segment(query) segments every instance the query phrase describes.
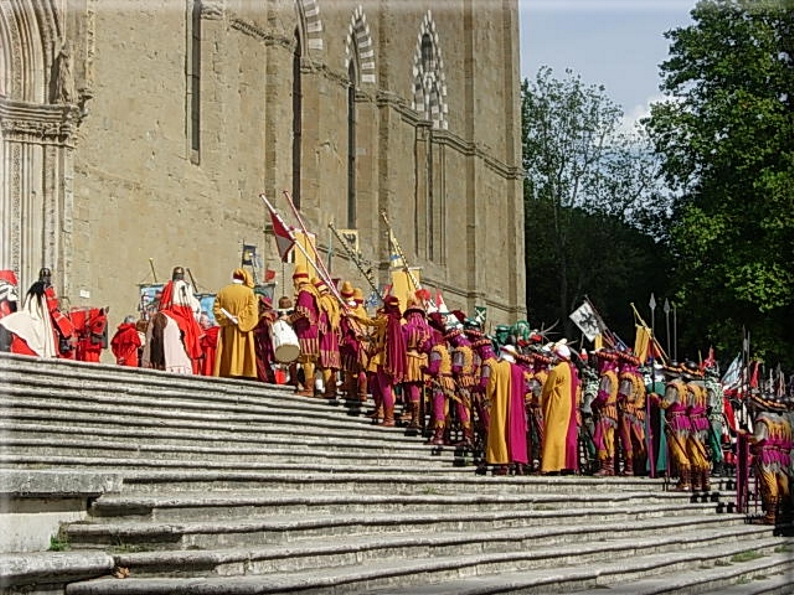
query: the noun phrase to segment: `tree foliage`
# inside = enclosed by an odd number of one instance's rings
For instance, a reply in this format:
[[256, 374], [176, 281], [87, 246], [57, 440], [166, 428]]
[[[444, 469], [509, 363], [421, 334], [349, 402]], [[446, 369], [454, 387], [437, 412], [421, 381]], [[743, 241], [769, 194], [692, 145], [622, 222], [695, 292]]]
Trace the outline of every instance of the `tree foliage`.
[[629, 302], [647, 303], [651, 291], [663, 291], [666, 276], [663, 250], [658, 247], [665, 227], [659, 219], [665, 213], [664, 198], [658, 188], [659, 165], [641, 131], [627, 132], [623, 127], [621, 109], [608, 98], [603, 87], [586, 85], [568, 70], [564, 79], [555, 78], [551, 68], [540, 68], [534, 81], [524, 81], [522, 87], [523, 161], [526, 172], [525, 197], [528, 311], [533, 322], [550, 324], [556, 320], [565, 321], [566, 334], [573, 332], [567, 316], [587, 294], [598, 307], [605, 319], [628, 340], [633, 339], [633, 319]]
[[658, 154], [663, 158], [663, 170], [670, 185], [677, 191], [670, 243], [676, 258], [675, 281], [679, 311], [687, 313], [681, 336], [691, 347], [706, 340], [731, 353], [739, 350], [743, 325], [752, 331], [756, 352], [771, 361], [794, 365], [794, 182], [794, 2], [790, 0], [702, 0], [692, 11], [693, 25], [668, 32], [670, 58], [660, 66], [666, 100], [653, 106], [646, 124]]

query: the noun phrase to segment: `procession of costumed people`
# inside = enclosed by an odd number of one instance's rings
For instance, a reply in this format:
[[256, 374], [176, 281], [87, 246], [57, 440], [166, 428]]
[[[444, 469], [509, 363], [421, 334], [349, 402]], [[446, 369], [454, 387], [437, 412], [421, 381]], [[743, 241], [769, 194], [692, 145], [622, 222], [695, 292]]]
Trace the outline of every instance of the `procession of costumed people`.
[[52, 283], [52, 272], [44, 267], [20, 304], [16, 277], [12, 271], [0, 271], [0, 350], [29, 356], [98, 362], [103, 349], [109, 347], [118, 365], [156, 369], [184, 375], [209, 375], [291, 385], [299, 397], [345, 402], [356, 408], [369, 403], [371, 423], [386, 427], [403, 426], [408, 434], [421, 435], [431, 449], [455, 448], [480, 474], [633, 476], [672, 477], [678, 491], [708, 492], [713, 478], [751, 469], [758, 479], [764, 522], [775, 523], [790, 513], [794, 407], [791, 387], [780, 370], [766, 381], [758, 362], [747, 362], [740, 375], [737, 358], [722, 377], [712, 349], [705, 361], [672, 362], [641, 318], [633, 348], [627, 346], [599, 320], [597, 338], [571, 316], [593, 345], [590, 351], [523, 321], [486, 330], [485, 311], [479, 308], [471, 317], [461, 310], [449, 311], [439, 290], [434, 297], [405, 266], [406, 295], [372, 291], [368, 310], [363, 290], [351, 280], [335, 280], [314, 259], [293, 266], [291, 292], [273, 303], [243, 265], [233, 270], [206, 310], [179, 265], [138, 318], [129, 314], [113, 332], [108, 330], [107, 308], [62, 308]]

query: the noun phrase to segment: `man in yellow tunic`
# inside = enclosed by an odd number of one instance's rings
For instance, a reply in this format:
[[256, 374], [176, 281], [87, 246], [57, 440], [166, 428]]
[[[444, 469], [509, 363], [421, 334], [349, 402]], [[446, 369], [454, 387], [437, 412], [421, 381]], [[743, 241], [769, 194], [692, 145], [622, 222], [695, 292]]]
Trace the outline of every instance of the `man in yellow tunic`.
[[233, 281], [218, 292], [213, 309], [214, 315], [220, 327], [214, 372], [214, 376], [257, 378], [255, 339], [253, 331], [258, 322], [258, 311], [257, 302], [253, 289], [254, 283], [249, 273], [241, 268], [237, 268], [233, 274]]
[[488, 464], [496, 466], [492, 472], [496, 475], [507, 475], [510, 460], [507, 442], [507, 433], [508, 411], [511, 395], [511, 388], [512, 366], [511, 362], [504, 359], [498, 360], [490, 359], [483, 362], [483, 375], [488, 377], [485, 393], [486, 399], [490, 406], [490, 421], [488, 431], [485, 457]]
[[541, 472], [544, 474], [578, 470], [578, 428], [576, 419], [577, 403], [577, 396], [579, 385], [578, 375], [575, 366], [570, 362], [571, 352], [565, 344], [559, 344], [554, 347], [554, 356], [556, 364], [549, 374], [542, 387], [540, 404], [545, 422], [545, 430], [542, 437]]

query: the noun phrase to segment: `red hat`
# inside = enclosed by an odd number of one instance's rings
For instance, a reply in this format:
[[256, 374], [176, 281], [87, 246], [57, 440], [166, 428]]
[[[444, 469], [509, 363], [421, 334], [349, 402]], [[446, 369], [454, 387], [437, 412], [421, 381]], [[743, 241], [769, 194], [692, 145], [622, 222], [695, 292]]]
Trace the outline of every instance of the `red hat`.
[[399, 300], [396, 296], [392, 295], [387, 295], [384, 299], [384, 305], [387, 306], [399, 306]]

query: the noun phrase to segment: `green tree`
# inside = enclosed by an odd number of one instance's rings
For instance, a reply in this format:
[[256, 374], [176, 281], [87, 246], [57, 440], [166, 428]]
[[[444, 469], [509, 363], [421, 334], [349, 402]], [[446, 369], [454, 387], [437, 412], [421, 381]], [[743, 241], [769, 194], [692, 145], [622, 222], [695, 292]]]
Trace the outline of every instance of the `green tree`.
[[525, 80], [522, 85], [523, 162], [526, 171], [525, 198], [528, 312], [534, 324], [564, 321], [565, 335], [576, 336], [567, 315], [579, 305], [586, 294], [596, 304], [607, 323], [627, 341], [633, 340], [633, 318], [628, 302], [647, 303], [651, 291], [663, 293], [666, 283], [665, 247], [661, 242], [665, 199], [659, 188], [659, 166], [642, 131], [628, 132], [624, 129], [621, 109], [608, 98], [603, 87], [586, 85], [568, 70], [564, 79], [554, 78], [551, 68], [540, 68], [534, 81]]
[[727, 358], [740, 349], [742, 325], [751, 330], [756, 352], [772, 363], [781, 361], [789, 367], [794, 366], [794, 164], [794, 2], [790, 0], [709, 0], [699, 2], [692, 12], [693, 24], [667, 33], [670, 44], [670, 58], [660, 66], [666, 99], [654, 105], [646, 123], [669, 183], [677, 192], [670, 244], [676, 257], [675, 277], [683, 343], [691, 352], [712, 342]]

